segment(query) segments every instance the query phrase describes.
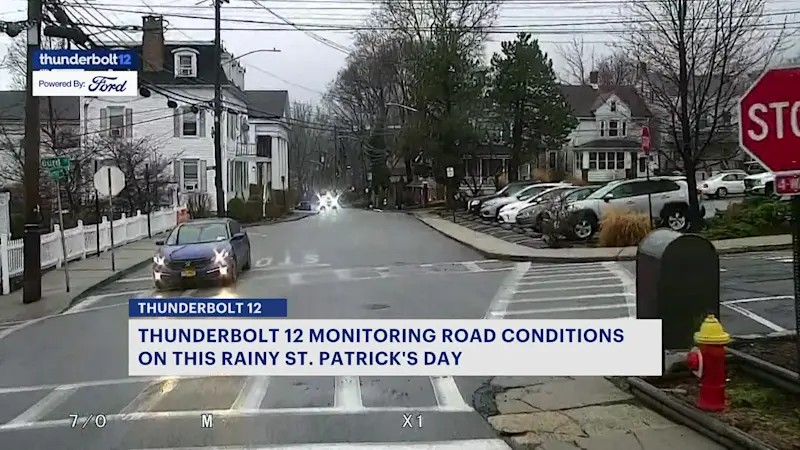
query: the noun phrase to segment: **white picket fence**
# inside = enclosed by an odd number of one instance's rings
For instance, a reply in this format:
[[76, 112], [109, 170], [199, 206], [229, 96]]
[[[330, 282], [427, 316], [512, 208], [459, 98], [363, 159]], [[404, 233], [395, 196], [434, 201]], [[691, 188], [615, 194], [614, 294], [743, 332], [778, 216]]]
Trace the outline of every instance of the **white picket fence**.
[[[41, 236], [41, 268], [61, 267], [64, 262], [85, 258], [97, 253], [98, 241], [98, 228], [96, 224], [84, 225], [80, 219], [77, 226], [65, 231], [66, 256], [62, 250], [60, 231], [57, 224], [54, 231]], [[10, 240], [6, 234], [0, 234], [0, 269], [2, 273], [2, 293], [7, 296], [10, 292], [10, 279], [24, 273], [23, 239]], [[113, 222], [114, 248], [148, 237], [147, 216], [138, 211], [135, 216], [127, 217], [123, 214], [121, 218]], [[169, 207], [150, 214], [151, 235], [172, 229], [177, 223], [177, 215], [182, 207]], [[111, 247], [111, 223], [104, 215], [99, 227], [100, 240], [99, 238], [100, 251], [108, 251]]]

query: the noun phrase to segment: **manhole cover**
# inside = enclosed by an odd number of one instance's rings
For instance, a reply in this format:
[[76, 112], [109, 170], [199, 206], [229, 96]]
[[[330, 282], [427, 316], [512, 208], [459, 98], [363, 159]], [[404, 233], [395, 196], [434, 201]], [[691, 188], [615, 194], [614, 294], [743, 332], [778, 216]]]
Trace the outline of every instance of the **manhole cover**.
[[369, 310], [376, 310], [385, 309], [389, 308], [389, 305], [385, 304], [367, 304], [365, 308]]

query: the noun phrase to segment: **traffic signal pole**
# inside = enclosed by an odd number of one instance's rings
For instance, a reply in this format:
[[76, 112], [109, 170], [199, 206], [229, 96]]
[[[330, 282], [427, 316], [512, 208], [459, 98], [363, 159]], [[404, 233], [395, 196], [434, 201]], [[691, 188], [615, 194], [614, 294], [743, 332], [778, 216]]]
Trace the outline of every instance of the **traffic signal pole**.
[[25, 224], [23, 242], [24, 269], [23, 280], [23, 303], [28, 304], [33, 303], [41, 299], [42, 295], [41, 276], [41, 246], [39, 177], [40, 151], [40, 103], [38, 97], [33, 96], [33, 62], [34, 54], [40, 47], [42, 8], [42, 0], [28, 0], [28, 12], [27, 17], [30, 24], [27, 35], [26, 94], [25, 113], [24, 166], [23, 171]]

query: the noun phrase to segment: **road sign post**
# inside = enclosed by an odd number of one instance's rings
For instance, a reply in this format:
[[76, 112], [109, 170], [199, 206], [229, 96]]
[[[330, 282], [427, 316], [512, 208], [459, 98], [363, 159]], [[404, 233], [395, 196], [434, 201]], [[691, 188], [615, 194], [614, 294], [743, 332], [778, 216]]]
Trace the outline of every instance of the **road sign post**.
[[40, 167], [48, 172], [48, 178], [56, 182], [56, 193], [60, 233], [61, 246], [62, 250], [66, 292], [70, 292], [70, 286], [68, 264], [67, 257], [68, 255], [64, 231], [63, 210], [61, 198], [61, 185], [60, 181], [65, 179], [72, 165], [70, 159], [65, 157], [48, 157], [40, 159]]
[[[651, 142], [649, 125], [643, 125], [641, 131], [641, 148], [646, 158], [646, 179], [649, 183], [650, 177], [650, 158]], [[649, 190], [647, 195], [648, 201], [648, 208], [649, 222], [651, 227], [654, 227], [653, 212], [651, 192], [650, 194]]]
[[448, 187], [455, 175], [453, 167], [446, 167], [446, 175], [448, 179], [448, 183], [445, 186], [445, 190], [446, 200], [447, 204], [451, 210], [452, 214], [453, 222], [456, 223], [455, 207], [453, 204], [453, 199], [451, 199]]
[[107, 166], [97, 171], [94, 176], [94, 182], [95, 188], [99, 194], [107, 196], [109, 201], [110, 239], [110, 246], [112, 271], [116, 271], [115, 263], [114, 240], [114, 234], [113, 230], [114, 224], [113, 197], [120, 193], [125, 188], [125, 179], [124, 174], [117, 166]]
[[[796, 330], [800, 330], [800, 159], [795, 151], [800, 144], [800, 126], [797, 119], [800, 114], [800, 67], [769, 70], [760, 76], [739, 100], [739, 136], [740, 146], [764, 167], [775, 174], [774, 189], [776, 194], [791, 196], [791, 208], [793, 255], [794, 294], [795, 326]], [[796, 335], [798, 369], [800, 372], [800, 331]]]

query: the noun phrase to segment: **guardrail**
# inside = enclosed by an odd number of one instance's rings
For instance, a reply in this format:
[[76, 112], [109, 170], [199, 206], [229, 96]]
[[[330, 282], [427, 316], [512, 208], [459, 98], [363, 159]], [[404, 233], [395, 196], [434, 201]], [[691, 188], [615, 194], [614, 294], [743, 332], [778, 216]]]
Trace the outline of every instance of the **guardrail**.
[[[64, 262], [85, 258], [98, 252], [98, 228], [96, 224], [84, 225], [80, 219], [76, 227], [65, 230], [64, 235], [66, 247], [66, 256], [62, 250], [60, 232], [57, 224], [53, 232], [41, 235], [41, 268], [61, 267]], [[23, 239], [9, 239], [7, 234], [0, 234], [0, 270], [2, 274], [2, 295], [8, 295], [11, 290], [10, 278], [22, 275], [24, 270]], [[147, 215], [137, 211], [136, 216], [126, 217], [124, 213], [121, 218], [113, 222], [114, 248], [148, 237]], [[179, 213], [185, 207], [170, 207], [151, 213], [150, 218], [151, 234], [157, 234], [171, 229], [176, 225]], [[104, 216], [99, 226], [99, 243], [101, 252], [111, 249], [111, 222]]]

